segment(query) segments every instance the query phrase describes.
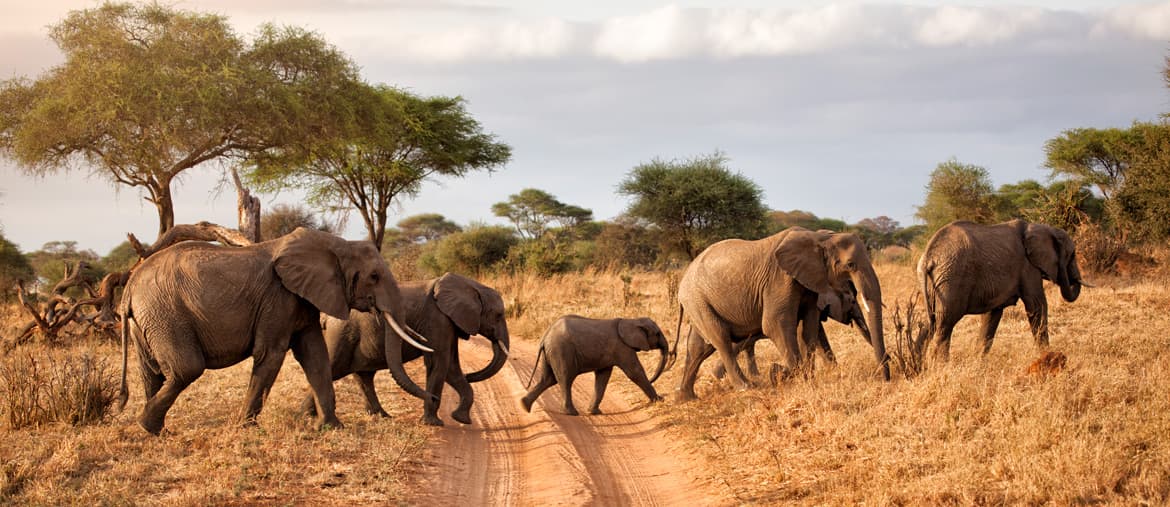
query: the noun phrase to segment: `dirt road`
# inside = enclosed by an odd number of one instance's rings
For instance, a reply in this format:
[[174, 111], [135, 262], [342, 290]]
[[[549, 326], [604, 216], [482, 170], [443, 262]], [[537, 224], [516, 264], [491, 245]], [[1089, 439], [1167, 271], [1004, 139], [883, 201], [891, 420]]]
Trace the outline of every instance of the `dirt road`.
[[[687, 473], [696, 469], [697, 463], [679, 445], [669, 442], [640, 401], [633, 405], [625, 400], [612, 384], [629, 381], [616, 372], [601, 407], [604, 415], [572, 417], [563, 414], [558, 387], [549, 388], [528, 414], [519, 405], [535, 354], [535, 344], [514, 342], [508, 365], [492, 379], [474, 385], [476, 398], [470, 427], [457, 424], [448, 417], [457, 396], [448, 386], [440, 414], [448, 424], [437, 431], [423, 459], [423, 467], [411, 486], [420, 505], [718, 505], [730, 503], [711, 494], [712, 488], [694, 481]], [[485, 341], [476, 339], [460, 345], [465, 364], [486, 364], [492, 355]], [[585, 374], [577, 379], [573, 396], [579, 410], [584, 411], [592, 399], [592, 374]]]

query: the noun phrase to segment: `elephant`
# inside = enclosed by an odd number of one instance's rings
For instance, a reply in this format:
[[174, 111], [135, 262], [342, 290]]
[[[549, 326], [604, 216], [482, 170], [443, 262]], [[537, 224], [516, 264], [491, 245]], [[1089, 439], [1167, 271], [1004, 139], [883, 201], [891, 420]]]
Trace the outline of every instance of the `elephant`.
[[138, 424], [149, 433], [158, 435], [164, 427], [166, 414], [181, 392], [208, 369], [223, 369], [250, 357], [254, 360], [242, 416], [245, 424], [253, 425], [290, 347], [312, 388], [320, 427], [343, 427], [335, 414], [335, 398], [329, 375], [328, 357], [319, 321], [321, 312], [340, 318], [348, 317], [350, 309], [379, 312], [406, 341], [429, 351], [405, 329], [401, 296], [395, 278], [373, 244], [367, 241], [348, 241], [326, 232], [300, 228], [278, 239], [243, 247], [229, 247], [193, 241], [176, 244], [148, 257], [130, 274], [120, 306], [122, 317], [122, 371], [117, 410], [123, 409], [128, 398], [126, 371], [128, 335], [134, 338], [146, 399]]
[[[352, 312], [348, 322], [329, 316], [324, 317], [324, 332], [334, 380], [353, 374], [364, 395], [366, 412], [375, 415], [387, 416], [377, 397], [373, 380], [376, 371], [388, 368], [396, 383], [409, 393], [424, 400], [422, 422], [429, 425], [442, 426], [444, 422], [437, 416], [444, 380], [459, 393], [460, 402], [451, 417], [461, 423], [470, 424], [470, 411], [474, 398], [469, 382], [484, 381], [497, 373], [505, 364], [510, 344], [503, 299], [497, 291], [476, 281], [458, 274], [447, 273], [438, 278], [400, 283], [405, 321], [412, 328], [428, 337], [428, 345], [435, 351], [424, 354], [404, 344], [395, 333], [389, 332], [378, 320], [359, 312]], [[464, 375], [459, 361], [458, 341], [476, 334], [483, 336], [493, 343], [493, 359], [483, 369]], [[416, 359], [421, 356], [425, 359], [427, 381], [425, 391], [413, 382], [402, 367], [403, 363]], [[307, 397], [303, 406], [304, 411], [311, 413], [313, 408], [312, 397]]]
[[[823, 322], [830, 318], [845, 325], [857, 325], [859, 332], [866, 343], [870, 343], [871, 339], [861, 308], [852, 293], [819, 295], [811, 291], [806, 291], [801, 305], [817, 304], [820, 311], [819, 321]], [[769, 338], [760, 332], [741, 340], [735, 338], [733, 348], [736, 357], [743, 352], [748, 368], [748, 374], [757, 377], [760, 373], [756, 359], [755, 346], [760, 340]], [[806, 357], [811, 353], [807, 351], [814, 348], [828, 364], [836, 364], [836, 359], [827, 338], [823, 324], [818, 323], [818, 332], [814, 343], [802, 343]], [[721, 379], [725, 376], [726, 371], [722, 363], [717, 363], [713, 372], [714, 376]]]
[[1065, 231], [1045, 224], [1034, 224], [1018, 219], [993, 225], [983, 225], [965, 221], [955, 221], [941, 228], [931, 237], [918, 263], [917, 272], [926, 308], [929, 334], [935, 344], [934, 357], [942, 361], [948, 360], [951, 335], [954, 327], [965, 314], [982, 314], [983, 354], [989, 352], [1004, 309], [1023, 300], [1032, 335], [1038, 348], [1046, 348], [1049, 343], [1047, 304], [1043, 279], [1057, 283], [1064, 301], [1073, 302], [1079, 297], [1082, 286], [1092, 287], [1083, 280], [1078, 267], [1074, 243]]
[[[580, 373], [593, 371], [595, 376], [595, 395], [589, 410], [589, 414], [600, 414], [600, 405], [614, 366], [620, 368], [646, 395], [652, 402], [662, 400], [652, 385], [663, 372], [669, 352], [669, 345], [659, 326], [648, 317], [629, 319], [591, 319], [575, 315], [568, 315], [560, 318], [551, 325], [541, 339], [536, 360], [528, 384], [531, 388], [521, 400], [524, 409], [529, 412], [533, 403], [544, 391], [555, 384], [560, 384], [563, 394], [565, 414], [574, 416], [579, 415], [572, 402], [572, 384]], [[636, 352], [660, 349], [661, 356], [655, 372], [649, 380]], [[531, 385], [538, 369], [541, 375], [535, 384]]]
[[680, 305], [679, 330], [685, 315], [690, 319], [697, 337], [689, 340], [687, 360], [679, 387], [679, 399], [695, 399], [694, 384], [703, 361], [717, 350], [734, 385], [745, 390], [749, 385], [734, 356], [733, 338], [763, 334], [770, 337], [784, 355], [789, 371], [798, 371], [810, 349], [802, 354], [796, 327], [803, 322], [803, 341], [807, 344], [817, 343], [821, 311], [816, 304], [808, 304], [809, 291], [818, 295], [857, 293], [876, 358], [884, 379], [889, 381], [889, 368], [883, 336], [881, 287], [863, 242], [855, 234], [814, 231], [793, 227], [756, 241], [730, 239], [715, 243], [699, 254], [686, 269], [679, 282], [678, 299]]

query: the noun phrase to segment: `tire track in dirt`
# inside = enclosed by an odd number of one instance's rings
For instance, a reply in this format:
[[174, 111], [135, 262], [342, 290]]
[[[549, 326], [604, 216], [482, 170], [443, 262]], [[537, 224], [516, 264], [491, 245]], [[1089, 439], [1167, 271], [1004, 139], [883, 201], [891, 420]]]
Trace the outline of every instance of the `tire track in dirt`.
[[[525, 413], [519, 403], [532, 368], [535, 344], [513, 343], [508, 366], [490, 380], [473, 385], [476, 397], [471, 426], [464, 426], [449, 420], [457, 395], [447, 387], [440, 415], [448, 425], [438, 429], [426, 452], [421, 475], [411, 484], [421, 504], [456, 505], [719, 505], [728, 501], [708, 495], [709, 490], [686, 476], [696, 463], [678, 447], [672, 449], [642, 404], [636, 410], [611, 388], [602, 404], [603, 415], [572, 417], [561, 413], [562, 399], [557, 386], [547, 390], [534, 406], [532, 413]], [[461, 355], [471, 364], [486, 364], [492, 353], [484, 340], [461, 344]], [[579, 409], [592, 399], [592, 375], [584, 375], [575, 382], [574, 397]], [[615, 375], [611, 383], [627, 381], [620, 375]]]

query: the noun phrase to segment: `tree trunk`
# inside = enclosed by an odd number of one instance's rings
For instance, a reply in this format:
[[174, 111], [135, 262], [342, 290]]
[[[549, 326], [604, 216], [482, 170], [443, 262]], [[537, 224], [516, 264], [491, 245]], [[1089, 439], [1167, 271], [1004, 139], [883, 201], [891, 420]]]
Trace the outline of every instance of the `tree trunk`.
[[237, 168], [232, 167], [231, 172], [237, 191], [238, 229], [247, 239], [254, 243], [258, 243], [262, 240], [260, 226], [261, 205], [259, 199], [251, 194], [250, 190], [244, 187], [239, 176]]
[[154, 189], [154, 197], [152, 202], [155, 204], [159, 215], [159, 221], [158, 238], [163, 237], [167, 231], [174, 227], [174, 213], [172, 197], [169, 185], [169, 180], [160, 182], [159, 187]]

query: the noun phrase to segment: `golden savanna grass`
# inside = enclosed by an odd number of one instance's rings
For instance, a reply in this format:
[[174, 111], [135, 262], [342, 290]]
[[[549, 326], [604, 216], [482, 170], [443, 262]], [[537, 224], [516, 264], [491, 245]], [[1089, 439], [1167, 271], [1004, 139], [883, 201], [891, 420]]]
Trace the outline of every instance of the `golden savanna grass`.
[[[1156, 273], [1137, 279], [1095, 278], [1100, 288], [1084, 290], [1076, 303], [1063, 303], [1054, 287], [1049, 292], [1052, 349], [1068, 357], [1063, 371], [1031, 376], [1026, 370], [1040, 355], [1033, 344], [1021, 306], [1006, 311], [992, 353], [982, 358], [976, 338], [977, 318], [967, 317], [955, 330], [950, 364], [928, 364], [924, 373], [908, 381], [896, 369], [889, 384], [877, 379], [872, 351], [853, 330], [831, 322], [826, 327], [840, 364], [832, 369], [820, 364], [813, 375], [739, 392], [710, 376], [710, 359], [697, 385], [700, 400], [681, 404], [672, 400], [684, 358], [655, 385], [669, 401], [652, 405], [621, 375], [615, 375], [609, 391], [655, 413], [669, 438], [685, 443], [708, 466], [686, 472], [722, 489], [720, 494], [745, 504], [993, 504], [1166, 503], [1170, 495], [1170, 277]], [[290, 356], [269, 397], [257, 427], [243, 428], [234, 423], [247, 385], [250, 360], [227, 370], [209, 371], [185, 391], [167, 417], [168, 432], [160, 438], [149, 437], [132, 422], [143, 402], [131, 353], [131, 399], [125, 411], [97, 424], [72, 426], [57, 422], [24, 429], [0, 428], [0, 504], [332, 504], [411, 503], [402, 479], [421, 468], [421, 448], [434, 433], [417, 424], [422, 405], [393, 386], [387, 374], [378, 375], [378, 388], [391, 420], [364, 416], [358, 390], [348, 380], [337, 384], [339, 414], [345, 430], [319, 432], [295, 412], [307, 383]], [[672, 298], [679, 274], [587, 272], [550, 278], [504, 274], [483, 279], [505, 297], [513, 340], [536, 340], [558, 316], [574, 313], [591, 317], [650, 316], [673, 338], [678, 306]], [[906, 264], [878, 265], [887, 307], [886, 335], [892, 349], [894, 304], [917, 293], [913, 270]], [[109, 342], [77, 345], [117, 366], [119, 350]], [[777, 357], [767, 342], [759, 347], [765, 370]], [[31, 346], [34, 354], [70, 353]]]

